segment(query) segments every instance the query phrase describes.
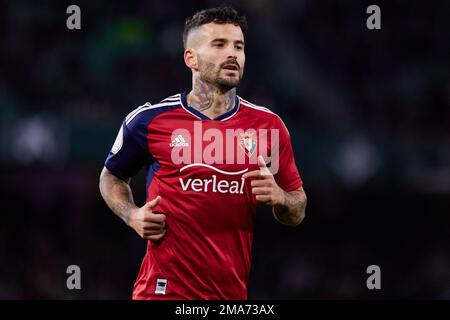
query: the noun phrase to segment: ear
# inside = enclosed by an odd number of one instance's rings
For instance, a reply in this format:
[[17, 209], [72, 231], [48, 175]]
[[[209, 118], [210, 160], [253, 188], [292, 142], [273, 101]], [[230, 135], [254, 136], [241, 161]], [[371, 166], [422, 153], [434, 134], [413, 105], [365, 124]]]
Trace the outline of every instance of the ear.
[[189, 68], [197, 71], [198, 69], [197, 56], [196, 52], [192, 49], [191, 48], [187, 48], [184, 52], [184, 59], [185, 63]]

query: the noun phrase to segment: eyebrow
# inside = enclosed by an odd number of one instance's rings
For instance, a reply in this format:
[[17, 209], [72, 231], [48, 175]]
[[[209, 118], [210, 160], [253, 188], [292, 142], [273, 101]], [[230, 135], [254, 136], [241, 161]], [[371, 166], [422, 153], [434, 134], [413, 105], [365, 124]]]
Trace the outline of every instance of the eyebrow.
[[[214, 39], [210, 42], [226, 42], [229, 40], [225, 38], [217, 38], [215, 39]], [[245, 45], [244, 41], [240, 40], [235, 40], [234, 43], [241, 44], [241, 45]]]

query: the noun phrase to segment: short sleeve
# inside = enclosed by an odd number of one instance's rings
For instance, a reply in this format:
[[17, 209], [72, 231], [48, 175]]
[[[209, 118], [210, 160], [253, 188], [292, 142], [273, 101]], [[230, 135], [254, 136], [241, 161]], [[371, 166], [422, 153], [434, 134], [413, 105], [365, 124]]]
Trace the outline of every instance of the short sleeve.
[[147, 139], [146, 128], [141, 126], [133, 126], [127, 125], [126, 121], [124, 121], [121, 126], [115, 141], [109, 153], [105, 162], [105, 166], [111, 173], [120, 178], [123, 179], [129, 178], [134, 176], [138, 173], [140, 169], [148, 163], [151, 156], [148, 151], [147, 144]]
[[295, 190], [301, 187], [303, 183], [296, 165], [291, 141], [290, 135], [285, 125], [281, 119], [277, 118], [277, 129], [279, 129], [279, 163], [278, 170], [275, 174], [274, 177], [277, 183], [283, 190], [287, 192]]

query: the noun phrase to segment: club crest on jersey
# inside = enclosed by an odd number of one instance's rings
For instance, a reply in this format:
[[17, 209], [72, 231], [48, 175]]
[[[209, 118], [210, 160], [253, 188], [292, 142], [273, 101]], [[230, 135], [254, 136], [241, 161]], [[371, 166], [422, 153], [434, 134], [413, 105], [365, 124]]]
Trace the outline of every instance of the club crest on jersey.
[[255, 133], [249, 132], [245, 132], [242, 134], [240, 133], [241, 138], [240, 143], [240, 145], [243, 150], [248, 157], [252, 156], [256, 148], [257, 143], [255, 138], [253, 138], [253, 134]]

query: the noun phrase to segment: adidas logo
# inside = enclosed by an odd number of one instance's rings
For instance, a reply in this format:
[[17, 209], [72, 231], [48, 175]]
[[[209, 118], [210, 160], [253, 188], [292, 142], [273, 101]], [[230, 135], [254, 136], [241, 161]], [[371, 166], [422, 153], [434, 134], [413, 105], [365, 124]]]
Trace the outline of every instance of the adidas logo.
[[171, 147], [188, 147], [189, 145], [182, 136], [180, 133], [169, 145]]

